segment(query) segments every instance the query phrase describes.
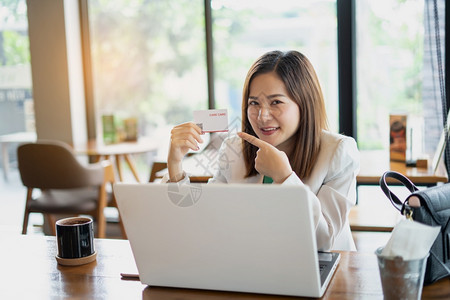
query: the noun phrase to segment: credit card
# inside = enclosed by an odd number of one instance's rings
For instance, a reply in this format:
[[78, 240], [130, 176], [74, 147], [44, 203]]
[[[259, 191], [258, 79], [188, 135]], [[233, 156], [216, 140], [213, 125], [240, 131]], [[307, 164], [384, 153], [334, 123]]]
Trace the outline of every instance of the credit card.
[[228, 132], [228, 116], [227, 109], [214, 109], [210, 110], [198, 110], [193, 112], [194, 122], [201, 128], [203, 133], [220, 132]]

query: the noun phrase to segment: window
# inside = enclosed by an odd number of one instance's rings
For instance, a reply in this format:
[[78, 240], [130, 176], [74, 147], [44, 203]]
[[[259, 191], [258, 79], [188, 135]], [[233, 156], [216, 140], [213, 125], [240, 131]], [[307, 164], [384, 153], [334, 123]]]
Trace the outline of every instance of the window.
[[[412, 151], [411, 156], [434, 152], [439, 137], [442, 121], [439, 108], [440, 104], [435, 48], [430, 50], [430, 44], [434, 43], [434, 31], [433, 6], [432, 1], [417, 0], [405, 1], [379, 0], [381, 1], [359, 0], [356, 4], [356, 37], [357, 55], [356, 59], [357, 73], [357, 114], [358, 142], [360, 149], [388, 149], [389, 141], [389, 115], [398, 113], [408, 115], [409, 132], [408, 137], [412, 136], [412, 143], [407, 147]], [[441, 34], [444, 32], [444, 1], [438, 1], [440, 5]], [[424, 138], [424, 128], [428, 129]], [[442, 47], [444, 42], [442, 37]]]
[[101, 116], [114, 114], [116, 121], [130, 117], [138, 117], [140, 134], [161, 139], [163, 148], [168, 145], [168, 131], [173, 125], [192, 120], [192, 111], [196, 109], [206, 109], [208, 105], [203, 0], [155, 1], [144, 2], [135, 0], [128, 1], [122, 0], [107, 1], [92, 0], [89, 3], [89, 21], [93, 70], [94, 94], [97, 117], [97, 124], [101, 124]]
[[28, 32], [27, 9], [25, 0], [15, 1], [1, 1], [0, 6], [0, 135], [18, 132], [28, 131], [35, 132], [33, 103], [32, 94], [32, 88]]

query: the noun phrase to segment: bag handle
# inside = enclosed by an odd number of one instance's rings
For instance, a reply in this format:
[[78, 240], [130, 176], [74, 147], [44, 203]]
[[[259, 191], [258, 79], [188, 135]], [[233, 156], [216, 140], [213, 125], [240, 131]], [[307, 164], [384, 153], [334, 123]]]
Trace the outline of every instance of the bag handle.
[[380, 181], [380, 186], [385, 195], [386, 195], [396, 209], [403, 213], [403, 205], [404, 205], [399, 199], [389, 188], [386, 181], [386, 178], [391, 178], [395, 179], [400, 182], [412, 193], [419, 190], [409, 179], [400, 173], [393, 171], [387, 171], [381, 176]]

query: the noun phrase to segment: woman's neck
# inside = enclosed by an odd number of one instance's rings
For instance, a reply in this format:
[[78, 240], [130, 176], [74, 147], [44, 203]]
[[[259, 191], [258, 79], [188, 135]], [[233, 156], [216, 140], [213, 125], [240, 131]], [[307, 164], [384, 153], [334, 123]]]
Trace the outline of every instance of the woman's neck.
[[279, 150], [285, 152], [289, 159], [290, 159], [292, 153], [294, 149], [294, 142], [293, 144], [294, 137], [292, 137], [290, 138], [276, 147]]

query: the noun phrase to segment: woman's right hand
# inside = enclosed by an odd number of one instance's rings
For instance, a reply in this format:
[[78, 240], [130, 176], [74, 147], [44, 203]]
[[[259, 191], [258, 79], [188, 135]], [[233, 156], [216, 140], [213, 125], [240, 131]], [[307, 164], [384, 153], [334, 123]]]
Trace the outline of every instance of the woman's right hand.
[[194, 151], [200, 150], [199, 149], [198, 143], [202, 143], [203, 141], [201, 137], [202, 132], [201, 128], [192, 122], [188, 122], [176, 126], [172, 129], [171, 134], [170, 146], [169, 150], [168, 159], [168, 169], [171, 182], [176, 182], [183, 179], [183, 172], [181, 164], [184, 157], [190, 149]]

